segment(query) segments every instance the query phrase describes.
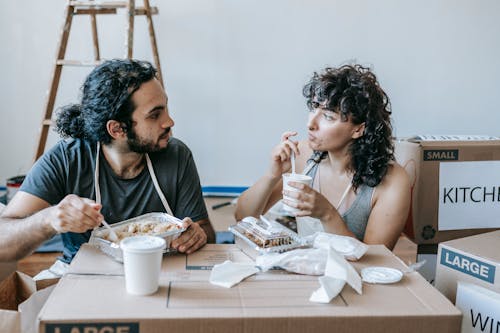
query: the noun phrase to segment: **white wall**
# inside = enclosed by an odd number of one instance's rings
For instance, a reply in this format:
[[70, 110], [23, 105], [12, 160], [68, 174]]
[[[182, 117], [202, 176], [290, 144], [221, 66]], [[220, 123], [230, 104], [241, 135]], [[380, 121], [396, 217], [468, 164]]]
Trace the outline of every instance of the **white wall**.
[[[476, 134], [499, 135], [500, 117], [496, 106], [500, 84], [500, 2], [496, 0], [425, 0], [421, 1], [379, 0], [155, 0], [161, 14], [154, 19], [164, 77], [170, 100], [169, 105], [176, 123], [174, 134], [188, 144], [194, 152], [203, 185], [251, 185], [267, 168], [270, 149], [278, 142], [281, 132], [287, 129], [296, 129], [305, 137], [306, 108], [301, 93], [302, 86], [313, 71], [353, 60], [372, 67], [392, 101], [395, 135], [402, 136], [417, 134]], [[0, 62], [2, 69], [0, 80], [0, 186], [8, 177], [29, 171], [44, 106], [66, 0], [2, 1], [0, 25]], [[103, 58], [123, 57], [123, 16], [105, 16], [99, 22]], [[75, 17], [66, 58], [77, 59], [92, 59], [92, 47], [88, 17]], [[76, 102], [80, 86], [89, 68], [78, 69], [65, 67], [56, 106]], [[144, 17], [137, 17], [136, 22], [135, 57], [152, 60]], [[58, 138], [51, 135], [50, 145]]]

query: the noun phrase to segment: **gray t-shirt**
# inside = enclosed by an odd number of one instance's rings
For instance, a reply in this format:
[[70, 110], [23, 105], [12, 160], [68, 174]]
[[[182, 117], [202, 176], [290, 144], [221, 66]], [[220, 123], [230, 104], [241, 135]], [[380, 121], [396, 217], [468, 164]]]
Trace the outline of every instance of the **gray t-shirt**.
[[[54, 205], [58, 204], [67, 194], [74, 194], [95, 200], [94, 174], [96, 157], [96, 145], [78, 139], [62, 140], [41, 157], [31, 169], [22, 185], [20, 190], [34, 195]], [[179, 218], [190, 217], [193, 221], [197, 221], [208, 218], [207, 212], [202, 195], [201, 187], [196, 167], [190, 150], [184, 143], [177, 139], [171, 138], [165, 151], [149, 154], [159, 185], [165, 196], [174, 215]], [[132, 179], [121, 179], [114, 173], [101, 152], [100, 161], [99, 182], [103, 209], [101, 211], [107, 222], [114, 223], [151, 212], [165, 212], [165, 209], [155, 189], [146, 165], [138, 176]], [[90, 236], [90, 231], [81, 234], [75, 233], [66, 233], [62, 234], [64, 246], [64, 256], [62, 260], [69, 263], [78, 250], [81, 244], [87, 242]]]

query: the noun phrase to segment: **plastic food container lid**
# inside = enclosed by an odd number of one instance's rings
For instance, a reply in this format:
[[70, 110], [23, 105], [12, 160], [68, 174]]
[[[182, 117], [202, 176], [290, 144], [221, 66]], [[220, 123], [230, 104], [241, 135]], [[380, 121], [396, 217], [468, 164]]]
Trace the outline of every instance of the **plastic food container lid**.
[[149, 253], [159, 251], [163, 251], [166, 247], [166, 243], [165, 239], [159, 237], [153, 236], [133, 236], [131, 237], [126, 237], [120, 242], [120, 246], [124, 252], [125, 251], [135, 253]]
[[363, 281], [368, 283], [383, 284], [389, 284], [398, 282], [403, 278], [403, 274], [400, 270], [392, 268], [384, 267], [368, 267], [361, 270], [361, 276]]

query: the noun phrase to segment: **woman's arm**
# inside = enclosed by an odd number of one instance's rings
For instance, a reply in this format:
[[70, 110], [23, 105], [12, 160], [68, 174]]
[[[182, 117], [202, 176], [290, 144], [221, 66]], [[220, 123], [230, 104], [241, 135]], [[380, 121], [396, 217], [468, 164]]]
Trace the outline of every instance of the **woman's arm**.
[[368, 244], [383, 244], [392, 251], [406, 223], [409, 211], [411, 196], [411, 189], [409, 177], [404, 169], [399, 165], [395, 163], [389, 167], [388, 173], [380, 184], [376, 187], [373, 200], [373, 205], [365, 233], [364, 242]]
[[240, 195], [237, 201], [237, 205], [235, 213], [236, 220], [240, 220], [247, 216], [252, 216], [257, 217], [262, 214], [280, 199], [281, 195], [281, 183], [282, 185], [281, 177], [274, 177], [270, 175], [265, 175], [259, 179], [256, 183]]
[[290, 137], [297, 135], [297, 132], [289, 131], [282, 134], [281, 139], [281, 143], [272, 150], [271, 157], [271, 165], [269, 171], [252, 186], [239, 196], [235, 213], [236, 220], [240, 220], [247, 216], [253, 216], [257, 217], [265, 212], [282, 197], [282, 174], [290, 170], [291, 166], [290, 158], [293, 151], [296, 156], [300, 154], [298, 146], [298, 142], [290, 140]]

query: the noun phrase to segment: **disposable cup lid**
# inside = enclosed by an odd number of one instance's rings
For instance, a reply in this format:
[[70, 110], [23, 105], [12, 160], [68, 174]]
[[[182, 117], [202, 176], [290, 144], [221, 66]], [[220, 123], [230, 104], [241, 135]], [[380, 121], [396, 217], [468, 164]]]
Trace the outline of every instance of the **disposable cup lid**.
[[312, 179], [312, 177], [311, 176], [297, 173], [294, 174], [290, 173], [286, 173], [282, 175], [284, 178], [288, 178], [288, 181], [311, 181]]
[[363, 281], [368, 283], [383, 284], [389, 284], [398, 282], [403, 278], [403, 273], [399, 270], [393, 268], [383, 267], [368, 267], [361, 270], [361, 276]]
[[138, 253], [148, 253], [152, 252], [161, 251], [166, 248], [166, 243], [165, 239], [159, 237], [153, 236], [133, 236], [125, 238], [120, 242], [120, 246], [123, 251]]

